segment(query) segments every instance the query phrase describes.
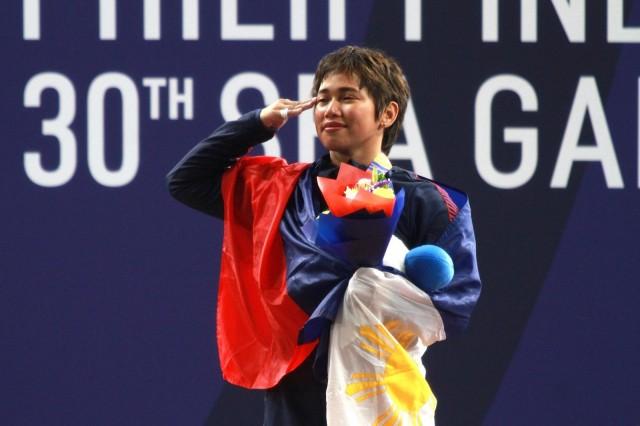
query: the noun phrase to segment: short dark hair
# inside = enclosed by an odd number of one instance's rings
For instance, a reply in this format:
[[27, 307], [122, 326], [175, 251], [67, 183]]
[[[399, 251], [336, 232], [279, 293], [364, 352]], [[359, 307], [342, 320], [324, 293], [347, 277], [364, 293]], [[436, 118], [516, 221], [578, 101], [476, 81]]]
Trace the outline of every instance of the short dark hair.
[[354, 46], [345, 46], [324, 56], [318, 64], [315, 74], [312, 89], [312, 96], [317, 96], [320, 86], [326, 77], [335, 73], [344, 73], [358, 78], [360, 82], [360, 87], [365, 88], [374, 101], [377, 119], [391, 101], [395, 101], [399, 107], [397, 119], [391, 126], [385, 129], [382, 142], [382, 151], [387, 155], [396, 140], [402, 125], [410, 93], [409, 85], [403, 72], [397, 61], [382, 51], [377, 49]]

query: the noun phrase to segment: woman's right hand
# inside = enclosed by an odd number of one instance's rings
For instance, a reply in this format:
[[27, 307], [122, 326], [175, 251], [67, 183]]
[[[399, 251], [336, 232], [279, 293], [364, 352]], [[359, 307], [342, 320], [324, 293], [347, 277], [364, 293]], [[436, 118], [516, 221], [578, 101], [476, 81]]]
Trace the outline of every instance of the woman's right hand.
[[263, 124], [267, 127], [276, 130], [282, 127], [290, 117], [296, 117], [306, 110], [311, 108], [315, 105], [317, 98], [315, 97], [304, 101], [295, 101], [287, 99], [280, 99], [262, 109], [260, 113], [260, 118]]

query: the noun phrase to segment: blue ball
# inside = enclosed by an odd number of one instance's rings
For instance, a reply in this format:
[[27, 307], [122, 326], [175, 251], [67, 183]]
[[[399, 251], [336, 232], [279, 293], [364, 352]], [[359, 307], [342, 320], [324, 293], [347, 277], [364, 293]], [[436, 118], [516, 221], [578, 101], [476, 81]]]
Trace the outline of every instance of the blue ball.
[[421, 289], [426, 292], [431, 292], [442, 288], [450, 282], [454, 274], [453, 261], [446, 251], [439, 247], [434, 245], [423, 245], [410, 250], [405, 257], [405, 271], [409, 279]]

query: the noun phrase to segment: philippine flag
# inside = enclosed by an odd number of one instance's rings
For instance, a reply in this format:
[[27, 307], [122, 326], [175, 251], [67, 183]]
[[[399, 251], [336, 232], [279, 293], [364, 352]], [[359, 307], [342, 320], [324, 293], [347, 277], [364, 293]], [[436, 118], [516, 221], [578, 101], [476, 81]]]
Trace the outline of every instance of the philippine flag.
[[331, 330], [327, 398], [327, 425], [433, 425], [436, 405], [436, 399], [425, 378], [425, 369], [421, 360], [428, 346], [435, 342], [445, 339], [444, 325], [440, 315], [428, 295], [402, 276], [373, 268], [359, 268], [350, 281], [340, 310]]
[[[463, 193], [446, 190], [451, 222], [436, 244], [446, 250], [453, 258], [455, 274], [450, 284], [429, 296], [401, 276], [370, 268], [359, 268], [348, 284], [355, 268], [338, 268], [340, 261], [318, 248], [304, 234], [305, 226], [299, 226], [298, 208], [291, 215], [285, 211], [295, 187], [305, 188], [301, 198], [311, 198], [307, 164], [288, 164], [282, 159], [263, 157], [244, 157], [225, 173], [222, 186], [225, 211], [224, 231], [217, 313], [217, 340], [223, 377], [229, 382], [246, 388], [263, 389], [275, 386], [282, 377], [297, 368], [316, 347], [317, 340], [298, 340], [301, 331], [328, 297], [348, 288], [343, 307], [332, 330], [328, 406], [330, 424], [396, 424], [403, 419], [411, 419], [410, 424], [428, 424], [433, 421], [435, 399], [425, 380], [420, 359], [429, 344], [465, 328], [481, 288], [475, 256], [475, 240], [468, 201]], [[335, 318], [341, 296], [336, 296], [335, 310], [331, 311], [331, 321]], [[407, 248], [400, 242], [404, 251], [387, 248], [387, 253], [406, 253]], [[348, 420], [359, 413], [367, 420]], [[386, 255], [383, 264], [402, 270], [395, 264], [389, 264]], [[304, 259], [292, 265], [291, 259]], [[304, 255], [294, 257], [296, 250]]]

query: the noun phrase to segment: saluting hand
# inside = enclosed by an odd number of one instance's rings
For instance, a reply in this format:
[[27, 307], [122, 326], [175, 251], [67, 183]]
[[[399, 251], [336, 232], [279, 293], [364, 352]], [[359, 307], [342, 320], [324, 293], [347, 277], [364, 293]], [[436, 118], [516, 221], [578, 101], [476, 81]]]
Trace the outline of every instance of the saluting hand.
[[317, 98], [315, 97], [304, 101], [295, 101], [287, 99], [280, 99], [262, 109], [260, 113], [260, 119], [266, 127], [274, 129], [279, 129], [285, 124], [290, 117], [297, 117], [304, 111], [311, 108], [315, 105]]

